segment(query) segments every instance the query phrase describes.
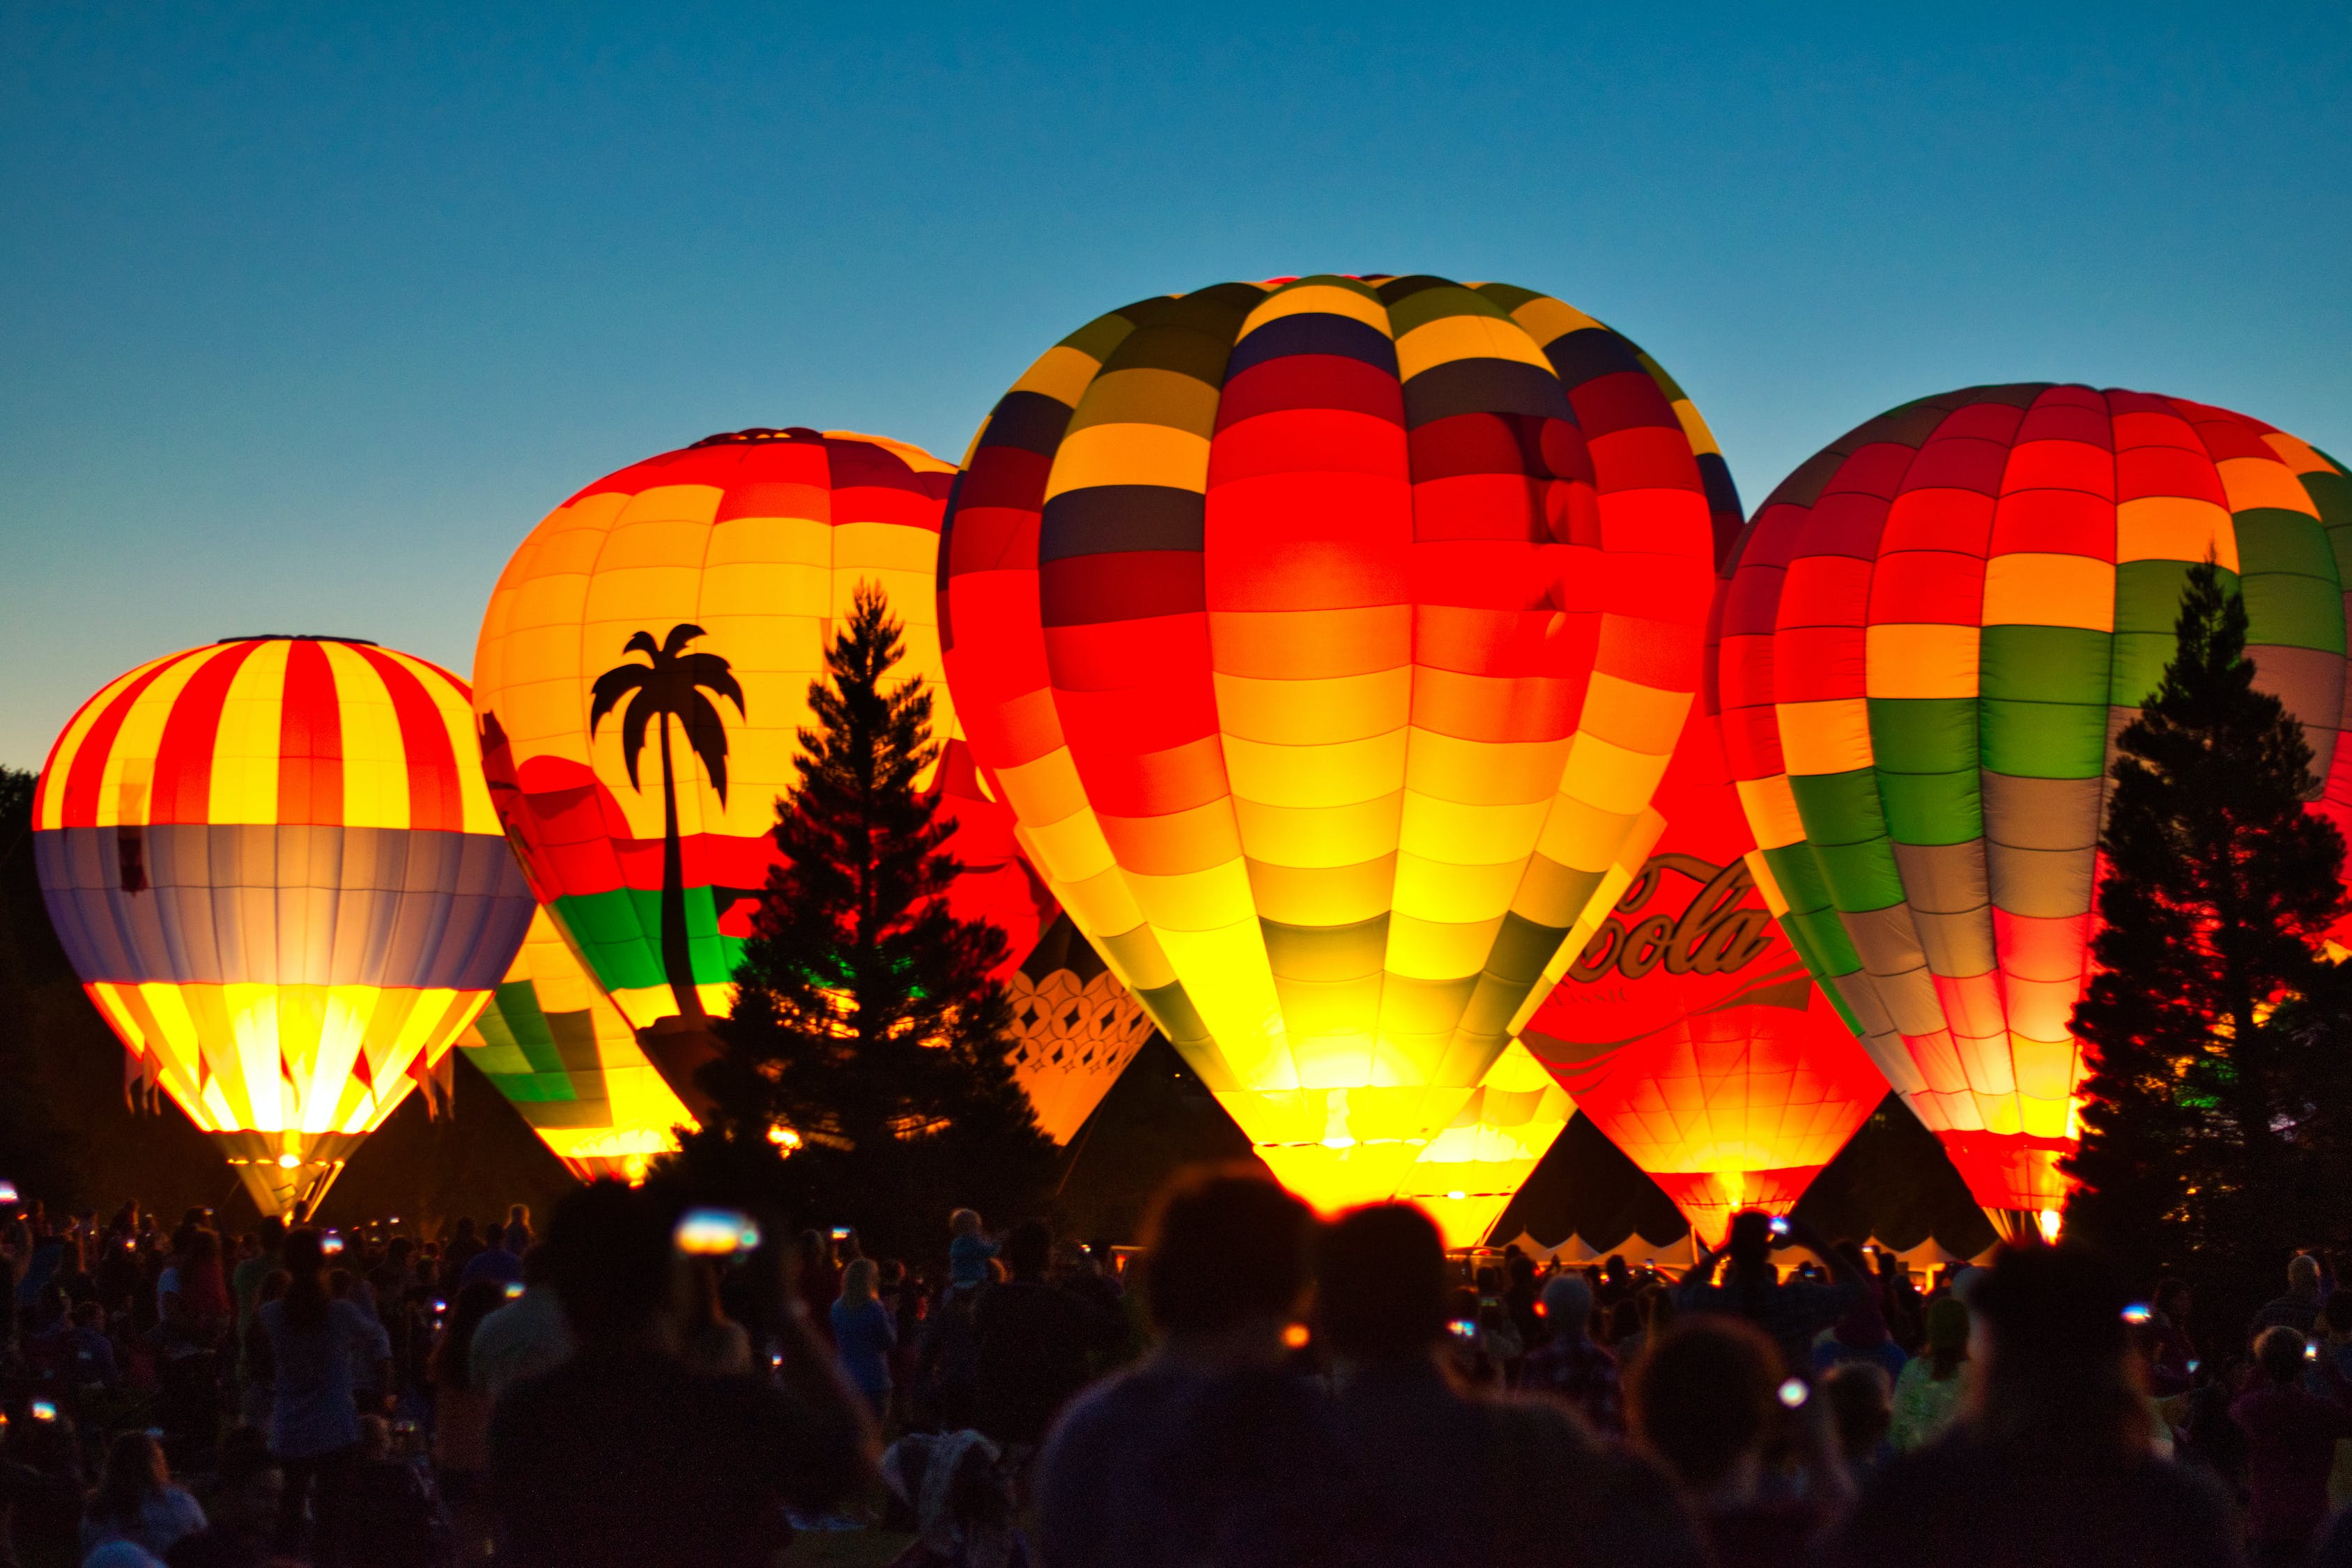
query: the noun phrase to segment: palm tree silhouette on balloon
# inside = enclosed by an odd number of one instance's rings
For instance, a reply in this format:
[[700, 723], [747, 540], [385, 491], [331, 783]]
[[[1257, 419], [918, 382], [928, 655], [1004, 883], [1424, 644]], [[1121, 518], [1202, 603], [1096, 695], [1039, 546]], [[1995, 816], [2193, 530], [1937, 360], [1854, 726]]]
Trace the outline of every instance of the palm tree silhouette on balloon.
[[707, 773], [723, 807], [726, 800], [728, 742], [723, 720], [712, 696], [727, 698], [745, 716], [743, 694], [724, 657], [706, 652], [686, 653], [686, 645], [707, 634], [697, 624], [676, 624], [658, 646], [648, 630], [633, 633], [623, 651], [646, 654], [650, 663], [622, 663], [595, 679], [589, 721], [592, 739], [601, 720], [626, 700], [620, 717], [623, 753], [630, 784], [642, 793], [637, 766], [649, 731], [657, 726], [665, 816], [660, 924], [665, 973], [683, 1018], [698, 1026], [706, 1016], [697, 990], [687, 934], [682, 854], [671, 736], [672, 721], [683, 730], [687, 742]]

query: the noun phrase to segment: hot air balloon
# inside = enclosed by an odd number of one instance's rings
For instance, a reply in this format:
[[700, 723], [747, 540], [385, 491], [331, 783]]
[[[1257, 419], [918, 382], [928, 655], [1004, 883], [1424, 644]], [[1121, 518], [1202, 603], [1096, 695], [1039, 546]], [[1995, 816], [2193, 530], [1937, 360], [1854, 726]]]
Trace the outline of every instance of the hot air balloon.
[[49, 753], [33, 804], [37, 867], [53, 922], [88, 994], [130, 1050], [133, 1077], [161, 1089], [222, 1146], [264, 1214], [308, 1213], [359, 1143], [441, 1059], [508, 969], [530, 919], [530, 895], [499, 833], [475, 753], [466, 685], [439, 667], [358, 639], [276, 636], [235, 638], [152, 660], [110, 683], [71, 720]]
[[2352, 543], [2352, 504], [2342, 468], [2298, 439], [2241, 415], [2170, 396], [2038, 384], [1967, 389], [1906, 405], [1858, 427], [1800, 468], [1763, 506], [1741, 540], [1723, 605], [1719, 660], [1727, 754], [1794, 945], [1844, 1009], [1879, 1068], [1933, 1131], [2003, 1234], [2021, 1235], [2062, 1205], [2067, 1184], [2056, 1163], [2076, 1143], [2073, 1100], [2084, 1067], [2068, 1024], [2088, 963], [2105, 783], [2116, 734], [2161, 678], [2187, 567], [2211, 552], [2242, 587], [2258, 681], [2303, 721], [2323, 778], [2330, 772], [2344, 710], [2346, 622], [2336, 542]]
[[1719, 1242], [1736, 1209], [1751, 1206], [1784, 1214], [1885, 1094], [1885, 1083], [1774, 922], [1747, 860], [1755, 847], [1725, 768], [1716, 717], [1702, 711], [1687, 726], [1654, 804], [1664, 830], [1601, 926], [1529, 1023], [1521, 1038], [1556, 1074], [1596, 1127], [1660, 1184], [1706, 1241]]
[[1140, 1005], [1076, 930], [1066, 915], [1059, 916], [1006, 984], [1016, 1031], [1011, 1052], [1015, 1076], [1031, 1100], [1041, 1128], [1059, 1144], [1069, 1142], [1152, 1034], [1152, 1023]]
[[583, 1182], [612, 1177], [632, 1183], [642, 1181], [651, 1158], [677, 1148], [676, 1129], [694, 1120], [639, 1047], [634, 1031], [602, 992], [542, 909], [534, 912], [520, 953], [490, 1002], [458, 1039], [467, 1058], [505, 1096], [568, 1169]]
[[1402, 1180], [1394, 1196], [1421, 1205], [1437, 1223], [1449, 1247], [1468, 1248], [1485, 1241], [1501, 1215], [1578, 1109], [1574, 1100], [1517, 1039], [1510, 1042], [1451, 1124], [1428, 1142]]
[[1559, 301], [1505, 285], [1324, 277], [1268, 284], [1230, 283], [1114, 310], [1049, 349], [993, 408], [960, 476], [943, 535], [940, 619], [956, 705], [983, 780], [1013, 809], [1030, 864], [1286, 1184], [1323, 1206], [1388, 1196], [1503, 1052], [1519, 1011], [1647, 801], [1696, 689], [1711, 554], [1705, 437], [1630, 342]]
[[[778, 797], [793, 784], [798, 731], [811, 721], [806, 699], [834, 627], [862, 582], [879, 585], [905, 626], [905, 674], [922, 676], [935, 692], [934, 733], [952, 738], [956, 718], [941, 676], [932, 593], [940, 512], [953, 468], [915, 447], [877, 437], [794, 428], [726, 434], [630, 467], [587, 486], [542, 521], [514, 554], [489, 601], [477, 655], [477, 715], [494, 800], [543, 905], [691, 1108], [693, 1069], [716, 1048], [704, 1024], [726, 1012], [758, 893], [777, 854], [770, 837]], [[991, 900], [1017, 954], [1034, 945], [1038, 925], [1018, 922], [1019, 900]]]

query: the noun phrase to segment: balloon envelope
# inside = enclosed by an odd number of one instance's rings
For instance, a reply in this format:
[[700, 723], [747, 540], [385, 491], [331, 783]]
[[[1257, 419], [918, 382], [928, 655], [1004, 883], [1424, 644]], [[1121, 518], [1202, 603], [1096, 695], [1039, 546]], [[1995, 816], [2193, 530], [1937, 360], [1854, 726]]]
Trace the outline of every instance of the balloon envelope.
[[[725, 1016], [759, 893], [777, 856], [771, 835], [779, 797], [793, 787], [811, 681], [824, 676], [824, 652], [861, 584], [880, 587], [904, 630], [900, 676], [921, 676], [933, 695], [932, 734], [947, 746], [957, 728], [941, 670], [932, 592], [940, 515], [953, 468], [914, 447], [876, 437], [795, 428], [734, 433], [638, 463], [589, 485], [547, 517], [515, 552], [491, 598], [477, 654], [477, 710], [494, 798], [544, 906], [630, 1024], [656, 1043], [669, 1023]], [[1026, 875], [999, 848], [961, 835], [952, 846], [983, 873], [955, 895], [1009, 928], [1008, 971], [1042, 925]], [[655, 1058], [688, 1094], [694, 1055]], [[957, 810], [955, 778], [934, 775], [950, 814]]]
[[694, 1121], [639, 1047], [634, 1032], [569, 948], [544, 910], [535, 910], [522, 948], [489, 1003], [458, 1041], [468, 1060], [507, 1098], [558, 1158], [583, 1182], [612, 1177], [635, 1184], [644, 1179], [649, 1160], [677, 1148], [676, 1130]]
[[1453, 1122], [1507, 1043], [1517, 1015], [1647, 801], [1696, 688], [1714, 525], [1706, 477], [1720, 462], [1687, 400], [1626, 340], [1559, 301], [1501, 285], [1326, 277], [1146, 300], [1098, 319], [1047, 352], [999, 403], [974, 440], [945, 524], [940, 618], [958, 707], [983, 779], [1013, 811], [1032, 866], [1287, 1184], [1326, 1206], [1391, 1194], [1430, 1140]]
[[2252, 418], [2184, 399], [2041, 384], [1974, 388], [1908, 404], [1859, 427], [1801, 467], [1760, 509], [1742, 540], [1723, 603], [1719, 661], [1727, 752], [1794, 944], [1843, 1007], [1889, 1080], [1948, 1149], [1978, 1200], [2011, 1235], [2062, 1205], [2067, 1185], [2056, 1164], [2076, 1142], [2072, 1102], [2084, 1067], [2068, 1023], [2088, 964], [2105, 780], [2117, 733], [2161, 679], [2187, 568], [2210, 552], [2244, 594], [2256, 679], [2303, 721], [2323, 778], [2331, 772], [2344, 713], [2346, 619], [2337, 548], [2352, 543], [2352, 493], [2341, 468], [2303, 442]]
[[1748, 866], [1754, 843], [1726, 772], [1714, 716], [1693, 715], [1653, 805], [1666, 826], [1639, 872], [1521, 1035], [1528, 1048], [1550, 1068], [1595, 1126], [1664, 1188], [1706, 1239], [1717, 1243], [1739, 1206], [1786, 1212], [1887, 1091], [1884, 1080], [1777, 926]]
[[133, 1075], [158, 1087], [222, 1144], [265, 1214], [312, 1207], [353, 1148], [443, 1057], [511, 962], [530, 917], [530, 894], [499, 830], [475, 752], [465, 683], [430, 663], [355, 639], [271, 637], [233, 639], [156, 659], [111, 682], [77, 714], [53, 747], [34, 804], [35, 855], [51, 919], [87, 992], [131, 1053]]

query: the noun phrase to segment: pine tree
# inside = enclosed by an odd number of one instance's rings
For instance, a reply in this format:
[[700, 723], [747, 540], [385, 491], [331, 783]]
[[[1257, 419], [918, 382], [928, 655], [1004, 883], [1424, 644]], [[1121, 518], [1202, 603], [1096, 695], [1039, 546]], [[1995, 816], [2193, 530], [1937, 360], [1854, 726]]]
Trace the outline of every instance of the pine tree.
[[2176, 653], [2140, 715], [2119, 735], [2102, 848], [2105, 865], [2093, 956], [2096, 972], [2073, 1018], [2094, 1068], [2083, 1089], [2083, 1147], [2067, 1168], [2084, 1184], [2068, 1208], [2069, 1228], [2141, 1268], [2180, 1270], [2224, 1296], [2271, 1295], [2285, 1256], [2336, 1223], [2324, 1189], [2333, 1166], [2345, 987], [2323, 954], [2322, 934], [2345, 906], [2339, 878], [2346, 847], [2335, 826], [2307, 809], [2313, 756], [2300, 724], [2273, 695], [2254, 689], [2243, 600], [2210, 559], [2190, 570], [2176, 625]]
[[[701, 1079], [715, 1102], [709, 1127], [688, 1141], [684, 1167], [731, 1183], [759, 1181], [813, 1224], [855, 1225], [873, 1246], [902, 1249], [929, 1244], [956, 1205], [1003, 1214], [1034, 1203], [1053, 1166], [1053, 1143], [1041, 1132], [1005, 1055], [1011, 1008], [990, 973], [1007, 955], [1004, 932], [987, 922], [955, 919], [945, 896], [962, 867], [943, 847], [953, 826], [936, 819], [937, 799], [916, 784], [940, 755], [930, 735], [931, 696], [919, 677], [892, 682], [903, 639], [881, 594], [863, 584], [809, 697], [816, 728], [802, 730], [797, 785], [780, 804], [774, 837], [783, 862], [770, 873], [737, 977], [733, 1016], [716, 1028], [723, 1048]], [[780, 1159], [772, 1138], [788, 1131], [799, 1146]]]

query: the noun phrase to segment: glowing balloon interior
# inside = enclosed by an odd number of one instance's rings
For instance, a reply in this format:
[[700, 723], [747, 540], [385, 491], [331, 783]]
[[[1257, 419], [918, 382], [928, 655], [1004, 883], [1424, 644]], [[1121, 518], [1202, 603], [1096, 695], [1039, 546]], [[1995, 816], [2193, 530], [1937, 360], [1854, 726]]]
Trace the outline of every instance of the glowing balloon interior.
[[522, 948], [491, 1001], [459, 1039], [467, 1057], [511, 1103], [556, 1155], [583, 1182], [608, 1177], [641, 1182], [653, 1157], [677, 1150], [677, 1129], [694, 1121], [640, 1048], [634, 1032], [573, 954], [544, 910], [535, 911]]
[[1429, 1142], [1454, 1122], [1509, 1039], [1511, 1025], [1648, 800], [1697, 686], [1715, 527], [1736, 525], [1737, 504], [1709, 505], [1721, 462], [1689, 402], [1629, 341], [1555, 300], [1502, 285], [1324, 277], [1149, 300], [1101, 317], [1047, 351], [998, 404], [974, 439], [944, 524], [940, 623], [959, 714], [990, 792], [1013, 808], [1026, 854], [1074, 921], [1288, 1184], [1325, 1206], [1393, 1194]]
[[35, 855], [52, 921], [87, 992], [130, 1051], [133, 1076], [159, 1088], [221, 1143], [265, 1214], [309, 1209], [358, 1143], [442, 1058], [505, 972], [530, 922], [530, 895], [498, 827], [477, 759], [465, 683], [429, 663], [351, 638], [244, 637], [155, 659], [109, 684], [74, 717], [53, 748], [35, 795]]
[[1396, 1197], [1420, 1205], [1438, 1223], [1448, 1247], [1471, 1247], [1486, 1242], [1503, 1213], [1579, 1108], [1570, 1095], [1520, 1042], [1514, 1040], [1506, 1047], [1453, 1122], [1427, 1143], [1400, 1184]]
[[1706, 1240], [1719, 1242], [1736, 1208], [1748, 1205], [1785, 1213], [1886, 1093], [1886, 1085], [1778, 928], [1751, 873], [1753, 841], [1725, 770], [1716, 719], [1702, 711], [1688, 723], [1653, 807], [1665, 821], [1661, 835], [1591, 938], [1521, 1034], [1598, 1129], [1664, 1188]]

